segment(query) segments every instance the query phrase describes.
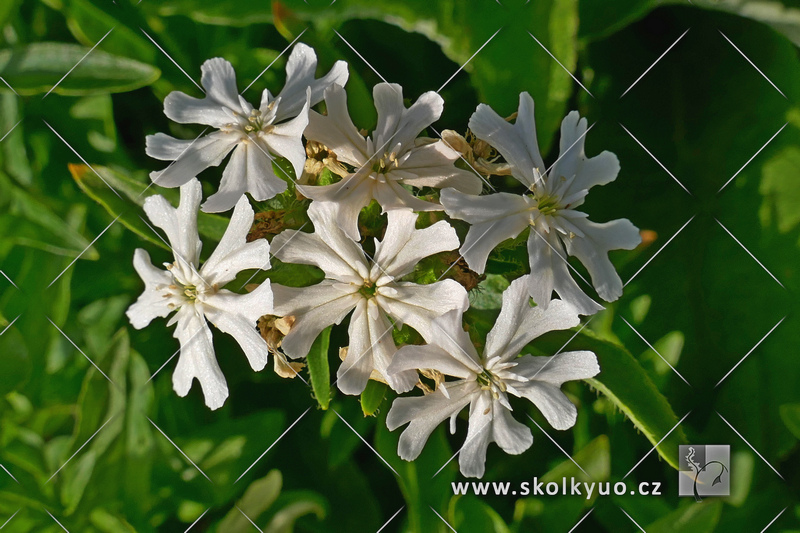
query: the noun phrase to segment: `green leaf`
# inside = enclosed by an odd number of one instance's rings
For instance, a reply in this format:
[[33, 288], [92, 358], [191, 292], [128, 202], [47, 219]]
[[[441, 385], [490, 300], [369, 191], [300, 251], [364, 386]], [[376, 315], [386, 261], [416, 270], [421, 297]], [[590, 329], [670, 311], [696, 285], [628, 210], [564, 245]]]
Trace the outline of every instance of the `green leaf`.
[[780, 406], [780, 415], [786, 426], [797, 439], [800, 439], [800, 404], [785, 404]]
[[0, 28], [2, 28], [12, 17], [16, 13], [21, 0], [6, 0], [0, 4]]
[[[145, 222], [146, 216], [141, 208], [148, 196], [159, 193], [176, 205], [179, 193], [176, 189], [158, 191], [116, 170], [106, 167], [69, 164], [69, 170], [79, 186], [87, 195], [105, 208], [111, 216], [118, 217], [122, 224], [143, 238], [167, 250], [167, 246]], [[227, 227], [228, 220], [222, 216], [199, 212], [198, 217], [198, 231], [200, 235], [219, 242]], [[144, 195], [145, 189], [149, 193]]]
[[63, 473], [63, 482], [61, 488], [61, 501], [65, 508], [63, 513], [68, 516], [75, 511], [82, 498], [94, 470], [97, 460], [97, 456], [93, 450], [89, 450], [66, 468]]
[[365, 389], [361, 395], [361, 402], [362, 410], [365, 416], [375, 416], [385, 397], [388, 387], [385, 383], [373, 380], [369, 380]]
[[790, 231], [800, 224], [800, 211], [797, 207], [800, 203], [800, 181], [796, 177], [800, 171], [800, 148], [788, 145], [764, 164], [759, 189], [763, 199], [759, 215], [764, 226], [774, 225], [779, 232], [785, 233]]
[[151, 84], [160, 76], [160, 71], [155, 67], [130, 59], [112, 55], [97, 49], [92, 50], [78, 45], [62, 43], [48, 42], [31, 44], [11, 49], [0, 50], [0, 74], [19, 94], [26, 95], [46, 93], [56, 86], [53, 92], [65, 95], [79, 95], [126, 92]]
[[320, 407], [325, 411], [328, 407], [331, 399], [330, 378], [330, 373], [328, 357], [331, 327], [328, 327], [323, 330], [315, 340], [306, 359], [310, 376], [312, 388], [316, 399]]
[[658, 454], [674, 468], [678, 469], [679, 445], [688, 443], [681, 427], [674, 428], [678, 419], [668, 401], [655, 385], [649, 376], [632, 355], [622, 346], [597, 338], [585, 329], [570, 340], [575, 333], [568, 331], [551, 332], [534, 341], [533, 346], [538, 349], [545, 349], [545, 353], [552, 354], [569, 342], [564, 350], [589, 350], [597, 355], [601, 371], [596, 377], [586, 381], [605, 395], [623, 412], [654, 446], [664, 439], [657, 447]]
[[648, 533], [705, 533], [713, 531], [718, 524], [723, 505], [720, 500], [710, 499], [701, 503], [691, 502], [685, 504], [677, 510], [662, 517], [645, 528]]
[[265, 477], [255, 481], [248, 486], [243, 496], [218, 524], [217, 529], [220, 533], [245, 533], [251, 531], [253, 526], [244, 515], [256, 522], [261, 514], [269, 508], [279, 496], [282, 484], [282, 476], [279, 470], [271, 470]]
[[448, 521], [458, 531], [462, 533], [510, 533], [509, 527], [495, 510], [486, 503], [472, 495], [460, 497], [452, 497]]
[[263, 533], [293, 533], [295, 522], [301, 517], [310, 514], [314, 514], [319, 521], [326, 516], [325, 501], [317, 494], [306, 491], [296, 491], [296, 492], [284, 494], [274, 506], [282, 508], [275, 513]]
[[657, 0], [612, 0], [600, 2], [593, 0], [580, 0], [579, 5], [580, 24], [579, 33], [580, 38], [595, 39], [604, 37], [643, 17], [661, 2]]
[[2, 330], [4, 331], [0, 337], [0, 398], [10, 392], [15, 390], [27, 380], [31, 373], [32, 365], [24, 339], [21, 333], [15, 327]]

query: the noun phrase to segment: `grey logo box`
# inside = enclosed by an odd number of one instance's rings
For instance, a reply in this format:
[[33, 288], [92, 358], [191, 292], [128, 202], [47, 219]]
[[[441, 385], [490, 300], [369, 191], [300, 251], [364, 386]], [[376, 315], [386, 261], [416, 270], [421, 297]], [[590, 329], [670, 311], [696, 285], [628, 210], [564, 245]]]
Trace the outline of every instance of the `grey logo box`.
[[679, 450], [679, 496], [693, 496], [698, 501], [707, 496], [730, 496], [730, 445], [680, 445]]

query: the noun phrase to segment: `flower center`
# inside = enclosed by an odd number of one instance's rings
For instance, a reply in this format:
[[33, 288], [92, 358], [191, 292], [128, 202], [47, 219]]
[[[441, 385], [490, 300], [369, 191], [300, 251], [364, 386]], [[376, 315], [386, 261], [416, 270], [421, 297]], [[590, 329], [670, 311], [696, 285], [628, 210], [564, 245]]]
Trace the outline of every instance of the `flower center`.
[[486, 368], [481, 373], [477, 375], [476, 380], [483, 390], [487, 390], [491, 391], [493, 396], [497, 397], [500, 392], [505, 392], [507, 388], [504, 382]]
[[544, 195], [537, 198], [537, 208], [541, 214], [546, 216], [551, 215], [557, 212], [560, 208], [559, 204], [560, 198], [554, 195]]
[[364, 284], [359, 290], [359, 292], [364, 298], [369, 299], [375, 296], [377, 289], [377, 287], [373, 281], [365, 280]]
[[386, 174], [395, 167], [396, 167], [397, 155], [394, 151], [391, 153], [385, 153], [383, 157], [374, 163], [372, 167], [373, 172], [381, 174]]
[[198, 291], [196, 286], [192, 285], [186, 285], [183, 292], [187, 299], [192, 302], [196, 300], [198, 296]]

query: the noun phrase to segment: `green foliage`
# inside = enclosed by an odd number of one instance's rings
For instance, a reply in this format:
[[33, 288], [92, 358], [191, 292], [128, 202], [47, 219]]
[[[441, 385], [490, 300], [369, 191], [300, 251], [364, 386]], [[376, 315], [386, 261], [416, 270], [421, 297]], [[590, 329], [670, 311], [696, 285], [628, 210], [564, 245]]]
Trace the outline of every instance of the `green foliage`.
[[330, 371], [328, 358], [330, 345], [330, 334], [331, 328], [329, 327], [323, 330], [315, 340], [306, 358], [312, 389], [319, 405], [323, 410], [327, 409], [330, 403], [331, 396], [330, 377]]

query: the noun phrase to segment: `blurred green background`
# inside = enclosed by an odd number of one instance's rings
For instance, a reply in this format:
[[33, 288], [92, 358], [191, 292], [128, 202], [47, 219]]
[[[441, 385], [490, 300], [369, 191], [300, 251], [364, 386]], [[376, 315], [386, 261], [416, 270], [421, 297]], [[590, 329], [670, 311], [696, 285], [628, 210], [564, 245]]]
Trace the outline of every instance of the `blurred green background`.
[[[800, 2], [611, 0], [339, 1], [240, 2], [233, 0], [0, 0], [0, 270], [0, 478], [0, 530], [18, 533], [37, 532], [213, 531], [332, 532], [449, 531], [442, 518], [459, 532], [568, 532], [589, 511], [575, 531], [657, 532], [761, 531], [784, 510], [767, 531], [800, 532], [800, 330], [796, 293], [800, 285]], [[540, 145], [548, 163], [558, 156], [558, 126], [565, 113], [576, 108], [594, 125], [587, 137], [587, 154], [614, 151], [623, 166], [617, 181], [592, 191], [584, 208], [596, 222], [627, 217], [646, 232], [644, 247], [611, 255], [624, 281], [635, 275], [622, 298], [596, 317], [569, 347], [590, 346], [602, 357], [600, 383], [571, 383], [565, 389], [579, 406], [578, 424], [568, 433], [551, 430], [531, 405], [519, 404], [517, 419], [529, 412], [555, 442], [533, 425], [534, 446], [518, 457], [490, 446], [485, 482], [585, 477], [558, 447], [564, 448], [595, 481], [619, 481], [686, 414], [684, 422], [626, 480], [662, 482], [662, 497], [454, 497], [449, 482], [461, 480], [455, 460], [433, 477], [463, 441], [465, 423], [453, 437], [440, 426], [416, 463], [402, 462], [395, 453], [399, 432], [389, 433], [383, 421], [392, 396], [372, 398], [374, 416], [355, 398], [335, 394], [324, 411], [301, 381], [278, 378], [269, 368], [255, 375], [230, 337], [217, 335], [214, 342], [232, 394], [221, 411], [208, 411], [197, 386], [182, 400], [170, 387], [176, 343], [162, 323], [137, 332], [128, 326], [123, 312], [143, 288], [130, 263], [135, 247], [146, 247], [158, 262], [169, 258], [143, 220], [135, 199], [148, 182], [147, 172], [163, 165], [144, 156], [144, 136], [161, 131], [188, 138], [202, 130], [169, 123], [162, 113], [162, 100], [172, 89], [201, 94], [182, 70], [197, 81], [203, 60], [222, 55], [236, 66], [240, 90], [276, 61], [244, 96], [256, 102], [262, 88], [281, 89], [286, 46], [302, 32], [301, 40], [316, 48], [323, 70], [340, 58], [350, 62], [349, 105], [358, 127], [374, 126], [371, 87], [383, 78], [403, 85], [407, 99], [441, 87], [446, 111], [434, 128], [463, 131], [477, 103], [486, 102], [505, 116], [514, 112], [520, 90], [535, 98]], [[700, 502], [677, 496], [677, 443], [731, 444], [732, 495]], [[498, 292], [525, 262], [501, 250], [489, 261], [491, 277], [470, 295], [478, 308], [469, 318], [477, 330], [496, 312]], [[330, 363], [336, 365], [336, 347], [346, 344], [345, 325], [332, 330]], [[572, 335], [543, 338], [537, 349], [551, 353]], [[89, 165], [123, 193], [117, 198], [91, 169]], [[621, 96], [672, 44], [672, 48], [628, 92]], [[220, 175], [215, 168], [204, 175], [207, 187]], [[686, 383], [662, 361], [656, 350], [686, 379]], [[61, 79], [96, 44], [96, 49]]]

